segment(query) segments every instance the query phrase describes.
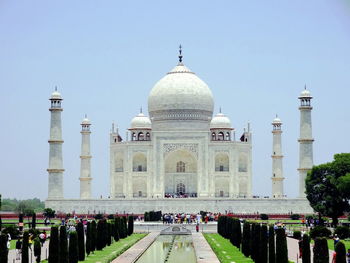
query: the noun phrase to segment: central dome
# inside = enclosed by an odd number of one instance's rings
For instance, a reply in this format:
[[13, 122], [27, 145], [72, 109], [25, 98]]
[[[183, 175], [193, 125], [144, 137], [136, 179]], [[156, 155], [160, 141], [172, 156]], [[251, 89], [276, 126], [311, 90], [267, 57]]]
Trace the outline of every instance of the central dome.
[[151, 91], [148, 100], [148, 109], [152, 122], [156, 121], [177, 120], [197, 120], [209, 122], [212, 117], [214, 104], [212, 92], [204, 81], [203, 81], [194, 73], [180, 62], [174, 69], [169, 72], [161, 79], [157, 82]]

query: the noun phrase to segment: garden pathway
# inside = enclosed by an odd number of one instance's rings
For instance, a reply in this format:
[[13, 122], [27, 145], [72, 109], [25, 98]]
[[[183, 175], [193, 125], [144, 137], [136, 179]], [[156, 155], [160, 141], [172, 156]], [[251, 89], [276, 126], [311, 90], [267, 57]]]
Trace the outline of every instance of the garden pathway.
[[[8, 262], [11, 263], [19, 263], [22, 261], [20, 260], [16, 260], [16, 249], [10, 249], [8, 255]], [[41, 250], [41, 260], [47, 259], [48, 257], [48, 246], [49, 242], [47, 240], [44, 244], [44, 245]], [[30, 249], [29, 252], [29, 263], [33, 263], [35, 262], [35, 258], [33, 250], [33, 246], [31, 251]]]
[[208, 243], [201, 232], [192, 232], [193, 245], [194, 245], [197, 261], [197, 262], [202, 263], [220, 263], [220, 262]]
[[[299, 254], [299, 249], [298, 240], [295, 240], [297, 239], [287, 237], [288, 253], [288, 259], [294, 262], [302, 263], [302, 259], [297, 257], [300, 255]], [[329, 250], [329, 262], [332, 263], [332, 258], [333, 250]], [[313, 248], [312, 244], [310, 249], [311, 253], [311, 259], [313, 256]]]

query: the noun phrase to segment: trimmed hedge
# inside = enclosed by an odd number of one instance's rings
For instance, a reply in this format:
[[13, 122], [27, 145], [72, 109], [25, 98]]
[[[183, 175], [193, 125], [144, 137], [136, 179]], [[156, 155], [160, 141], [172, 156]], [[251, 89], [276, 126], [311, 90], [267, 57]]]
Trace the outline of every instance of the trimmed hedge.
[[302, 262], [305, 263], [311, 263], [311, 258], [310, 243], [310, 239], [308, 235], [306, 234], [303, 235], [302, 252]]
[[293, 234], [293, 238], [299, 240], [303, 237], [302, 236], [301, 231], [294, 231]]
[[69, 238], [69, 263], [78, 263], [78, 237], [77, 232], [73, 231], [72, 233], [71, 231]]
[[335, 247], [336, 257], [336, 263], [346, 263], [346, 249], [344, 243], [340, 241], [339, 243], [338, 241]]
[[275, 247], [275, 234], [274, 227], [275, 226], [271, 225], [269, 227], [269, 236], [268, 241], [269, 239], [269, 246], [268, 244], [269, 251], [268, 255], [269, 263], [274, 263], [276, 262]]
[[317, 237], [315, 240], [315, 244], [313, 250], [314, 255], [313, 256], [313, 262], [316, 263], [329, 263], [329, 252], [328, 247], [327, 240], [328, 239], [324, 238]]
[[251, 240], [250, 242], [251, 236], [251, 226], [248, 222], [244, 222], [243, 227], [242, 245], [242, 253], [247, 257], [249, 257], [251, 254], [250, 246]]
[[68, 257], [68, 242], [67, 235], [66, 226], [61, 226], [60, 229], [60, 237], [59, 242], [60, 242], [59, 246], [60, 248], [60, 253], [59, 262], [62, 263], [68, 263], [69, 258]]
[[6, 234], [1, 234], [0, 237], [0, 263], [7, 263], [8, 261], [8, 255], [7, 242], [8, 238]]
[[345, 239], [349, 237], [350, 237], [350, 231], [349, 227], [345, 226], [337, 226], [335, 230], [334, 229], [334, 234], [337, 234], [340, 239]]
[[279, 228], [277, 229], [276, 230], [276, 262], [279, 263], [288, 263], [288, 253], [286, 236], [285, 231], [283, 228]]
[[323, 226], [316, 226], [310, 230], [310, 234], [309, 232], [311, 238], [314, 239], [318, 237], [324, 237], [328, 238], [331, 234], [331, 232], [327, 227]]
[[60, 257], [59, 249], [60, 245], [59, 244], [59, 236], [58, 227], [54, 226], [52, 227], [51, 228], [50, 238], [49, 247], [49, 255], [48, 262], [51, 263], [59, 263], [59, 255]]
[[78, 257], [79, 261], [84, 261], [85, 259], [85, 242], [84, 227], [82, 222], [78, 222], [76, 230], [77, 228], [78, 244]]

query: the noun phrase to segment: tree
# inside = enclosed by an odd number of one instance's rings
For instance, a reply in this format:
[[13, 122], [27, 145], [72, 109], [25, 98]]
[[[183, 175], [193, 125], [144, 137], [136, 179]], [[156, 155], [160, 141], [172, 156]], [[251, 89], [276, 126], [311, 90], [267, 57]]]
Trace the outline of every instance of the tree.
[[84, 231], [84, 227], [82, 222], [78, 222], [76, 230], [77, 228], [78, 244], [78, 257], [79, 261], [84, 261], [85, 257], [85, 242]]
[[133, 216], [129, 216], [128, 219], [128, 235], [132, 235], [134, 230], [134, 220]]
[[267, 225], [262, 225], [260, 231], [260, 236], [259, 253], [259, 260], [257, 260], [261, 263], [267, 263], [268, 255], [268, 240], [267, 229]]
[[314, 255], [313, 256], [313, 262], [316, 263], [328, 263], [329, 261], [329, 253], [328, 246], [326, 238], [322, 238], [318, 237], [315, 240], [315, 244], [313, 250]]
[[111, 245], [112, 231], [111, 226], [112, 226], [110, 222], [107, 222], [106, 225], [106, 230], [107, 234], [106, 236], [107, 240], [106, 241], [106, 245], [109, 246]]
[[68, 263], [69, 258], [68, 257], [68, 242], [67, 235], [66, 226], [61, 226], [60, 229], [60, 235], [59, 239], [60, 243], [59, 248], [60, 253], [59, 262], [62, 263]]
[[91, 244], [90, 251], [93, 252], [96, 250], [96, 246], [97, 234], [97, 229], [96, 222], [94, 219], [91, 223]]
[[78, 263], [78, 239], [77, 232], [73, 231], [70, 233], [69, 244], [69, 263]]
[[247, 257], [249, 257], [251, 253], [250, 252], [250, 248], [251, 230], [251, 226], [248, 222], [244, 222], [243, 227], [242, 247], [242, 253]]
[[117, 218], [114, 218], [114, 240], [117, 241], [118, 241], [120, 237], [119, 236], [119, 217], [115, 217]]
[[36, 215], [35, 211], [32, 215], [32, 228], [35, 229], [36, 227]]
[[0, 233], [2, 229], [2, 218], [0, 214]]
[[7, 235], [3, 234], [1, 234], [0, 237], [0, 263], [7, 263], [8, 261], [8, 252], [7, 243], [8, 239]]
[[18, 220], [19, 224], [19, 231], [22, 232], [23, 230], [23, 213], [20, 213], [19, 216], [19, 222]]
[[97, 231], [96, 246], [96, 250], [102, 250], [104, 247], [104, 232], [103, 228], [104, 228], [103, 224], [103, 220], [99, 220], [97, 224]]
[[89, 255], [92, 250], [91, 249], [91, 238], [92, 240], [91, 235], [92, 237], [91, 223], [89, 222], [87, 222], [86, 238], [86, 242], [85, 246], [86, 250], [86, 254]]
[[45, 217], [51, 218], [55, 217], [55, 210], [54, 210], [50, 208], [45, 208], [43, 214]]
[[33, 244], [34, 248], [34, 255], [36, 258], [36, 262], [39, 263], [41, 262], [41, 245], [40, 241], [38, 237], [37, 237], [33, 240], [34, 246]]
[[268, 245], [269, 251], [268, 255], [269, 263], [274, 263], [276, 262], [275, 255], [275, 234], [274, 227], [275, 226], [271, 225], [269, 227], [269, 243]]
[[22, 248], [22, 259], [21, 263], [28, 263], [29, 261], [28, 247], [29, 237], [29, 232], [27, 231], [25, 231], [23, 235]]
[[327, 216], [332, 218], [334, 227], [338, 224], [338, 217], [342, 216], [345, 212], [350, 210], [349, 201], [350, 197], [348, 191], [341, 191], [347, 187], [347, 183], [350, 179], [348, 174], [350, 173], [350, 153], [344, 153], [342, 154], [335, 154], [333, 162], [314, 166], [307, 176], [305, 181], [306, 189], [306, 196], [310, 203], [310, 205], [315, 211], [319, 213], [319, 216]]
[[51, 263], [59, 263], [59, 235], [58, 228], [57, 226], [53, 226], [52, 228], [51, 226], [51, 231], [49, 245], [49, 253], [48, 262]]
[[336, 263], [346, 263], [346, 250], [345, 246], [343, 242], [337, 242], [336, 247], [335, 245], [336, 259]]
[[287, 243], [285, 231], [283, 228], [279, 228], [277, 229], [276, 230], [276, 262], [279, 263], [288, 263], [288, 256]]
[[259, 250], [260, 238], [260, 224], [256, 223], [253, 223], [252, 226], [252, 230], [251, 247], [251, 258], [256, 262], [258, 262], [260, 258]]
[[310, 239], [308, 235], [306, 234], [303, 235], [302, 248], [302, 262], [305, 263], [311, 263], [311, 259], [310, 246]]

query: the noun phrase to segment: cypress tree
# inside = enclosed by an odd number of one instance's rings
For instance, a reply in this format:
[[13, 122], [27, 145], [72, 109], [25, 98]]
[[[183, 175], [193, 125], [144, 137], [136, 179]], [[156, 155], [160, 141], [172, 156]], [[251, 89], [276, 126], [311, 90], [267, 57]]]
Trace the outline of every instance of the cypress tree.
[[102, 250], [104, 246], [103, 243], [104, 245], [103, 224], [103, 220], [99, 220], [97, 224], [96, 245], [96, 250]]
[[237, 240], [236, 247], [238, 247], [241, 251], [242, 236], [241, 223], [239, 219], [236, 219], [236, 230]]
[[279, 263], [288, 263], [288, 256], [287, 243], [286, 239], [285, 230], [282, 228], [278, 228], [276, 231], [276, 262]]
[[314, 240], [315, 242], [315, 244], [313, 250], [314, 253], [313, 258], [313, 262], [316, 263], [328, 263], [329, 261], [329, 255], [328, 246], [326, 238], [322, 238], [318, 237]]
[[48, 262], [51, 263], [59, 263], [59, 238], [58, 227], [54, 226], [52, 228], [51, 226], [51, 231], [49, 245], [49, 253]]
[[90, 251], [93, 252], [96, 250], [97, 233], [97, 229], [96, 222], [94, 219], [91, 223], [91, 244]]
[[79, 261], [84, 261], [85, 257], [85, 240], [84, 231], [84, 227], [82, 222], [80, 222], [77, 224], [77, 228], [78, 244], [78, 257]]
[[41, 245], [40, 241], [38, 237], [36, 237], [33, 241], [34, 256], [36, 257], [36, 262], [39, 263], [41, 262]]
[[244, 222], [243, 227], [242, 247], [242, 253], [247, 257], [249, 257], [251, 253], [250, 252], [250, 248], [251, 230], [251, 226], [248, 222]]
[[103, 248], [107, 246], [108, 242], [108, 227], [107, 220], [104, 219], [103, 222]]
[[73, 231], [72, 231], [69, 236], [69, 263], [78, 263], [78, 239], [77, 232]]
[[28, 245], [29, 239], [29, 232], [27, 231], [25, 231], [23, 235], [22, 250], [22, 259], [21, 263], [28, 263], [29, 261]]
[[60, 241], [59, 248], [60, 254], [59, 258], [59, 262], [62, 263], [68, 263], [69, 258], [68, 257], [68, 242], [67, 235], [66, 226], [61, 226], [60, 228], [60, 232], [59, 243]]
[[35, 229], [36, 227], [36, 213], [34, 212], [32, 216], [32, 229]]
[[223, 216], [219, 216], [217, 226], [217, 233], [222, 236], [223, 236], [222, 226], [223, 224]]
[[134, 218], [133, 216], [129, 216], [128, 221], [128, 235], [132, 235], [134, 230]]
[[128, 234], [127, 223], [127, 219], [124, 215], [123, 217], [123, 221], [124, 233], [124, 238], [126, 238]]
[[0, 214], [0, 233], [2, 229], [2, 218]]
[[256, 223], [254, 223], [254, 230], [252, 238], [252, 259], [254, 259], [254, 261], [258, 262], [260, 258], [260, 252], [259, 248], [260, 242], [260, 224]]
[[275, 226], [271, 225], [269, 227], [269, 254], [268, 252], [269, 263], [274, 263], [276, 262], [275, 255], [275, 234], [274, 227]]
[[112, 226], [110, 222], [108, 222], [106, 223], [107, 237], [107, 246], [110, 246], [111, 244], [111, 239], [112, 235], [111, 226]]
[[89, 222], [87, 222], [86, 240], [85, 249], [86, 247], [86, 254], [89, 255], [91, 251], [91, 231], [92, 233], [91, 228], [91, 223]]
[[311, 263], [311, 259], [310, 246], [310, 239], [308, 235], [306, 234], [303, 235], [302, 252], [302, 262], [305, 263]]
[[119, 240], [119, 225], [118, 220], [119, 222], [119, 217], [116, 217], [114, 220], [114, 240], [117, 241]]
[[235, 227], [236, 229], [235, 221], [236, 220], [230, 217], [227, 218], [228, 230], [228, 238], [233, 246], [234, 245], [237, 243], [236, 240], [237, 239], [236, 232]]
[[8, 263], [8, 253], [7, 242], [8, 238], [7, 235], [3, 234], [1, 234], [0, 237], [0, 263]]
[[336, 259], [336, 263], [346, 263], [346, 250], [345, 246], [343, 242], [337, 242], [336, 247], [335, 245]]
[[260, 231], [260, 239], [259, 254], [259, 258], [258, 262], [261, 263], [267, 263], [268, 259], [268, 242], [267, 227], [266, 225], [262, 225]]

